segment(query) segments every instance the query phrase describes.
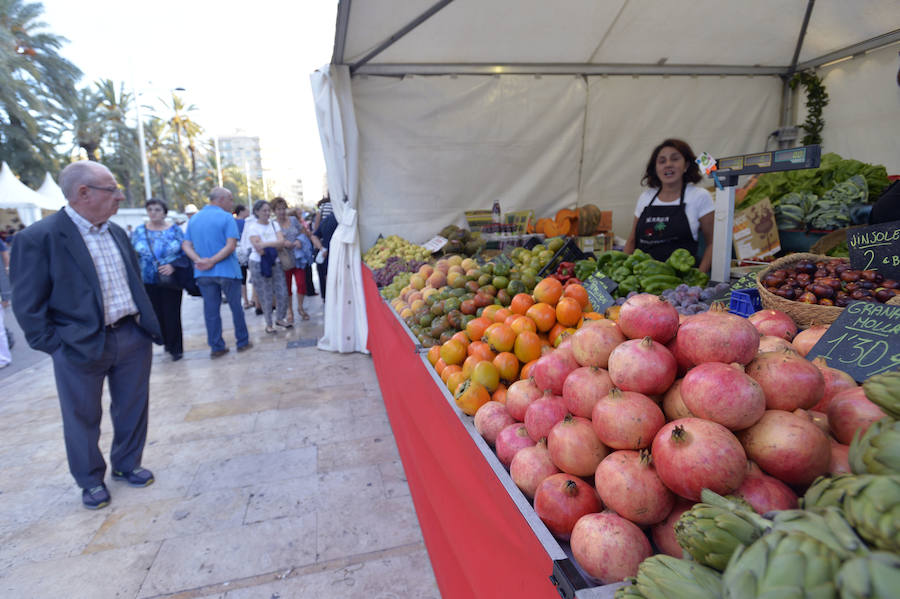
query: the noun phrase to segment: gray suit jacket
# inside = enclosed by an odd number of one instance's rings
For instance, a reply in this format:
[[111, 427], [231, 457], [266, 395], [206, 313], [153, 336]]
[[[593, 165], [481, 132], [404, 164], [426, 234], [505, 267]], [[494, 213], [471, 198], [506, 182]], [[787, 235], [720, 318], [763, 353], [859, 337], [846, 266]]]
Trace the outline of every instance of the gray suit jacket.
[[[78, 363], [89, 363], [101, 357], [105, 343], [105, 328], [101, 289], [94, 263], [79, 231], [65, 211], [62, 210], [33, 224], [15, 235], [11, 256], [10, 273], [13, 285], [12, 308], [29, 344], [35, 350], [52, 353], [61, 346], [66, 356]], [[138, 324], [156, 343], [161, 343], [160, 327], [142, 282], [138, 260], [125, 231], [111, 222], [109, 229], [124, 260], [130, 290], [139, 311]]]

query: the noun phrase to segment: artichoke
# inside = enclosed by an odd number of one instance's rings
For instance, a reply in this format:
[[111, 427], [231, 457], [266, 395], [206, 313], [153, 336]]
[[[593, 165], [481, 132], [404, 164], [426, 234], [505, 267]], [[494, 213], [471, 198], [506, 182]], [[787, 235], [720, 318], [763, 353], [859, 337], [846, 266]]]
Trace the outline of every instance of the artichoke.
[[845, 494], [864, 484], [872, 475], [863, 475], [843, 474], [835, 477], [819, 476], [810, 486], [803, 497], [798, 500], [800, 508], [809, 509], [815, 507], [826, 507], [831, 506], [842, 508]]
[[849, 463], [854, 473], [861, 474], [900, 474], [900, 421], [889, 418], [882, 418], [871, 425], [861, 436], [857, 433], [854, 437], [849, 450]]
[[705, 488], [702, 493], [703, 502], [696, 504], [679, 518], [674, 527], [677, 541], [696, 561], [721, 571], [725, 568], [734, 550], [741, 545], [748, 545], [760, 537], [770, 523], [756, 514], [748, 504], [742, 500], [722, 497]]
[[869, 553], [869, 549], [847, 521], [839, 508], [830, 506], [823, 508], [813, 508], [809, 510], [787, 510], [772, 512], [771, 517], [773, 530], [802, 532], [824, 543], [837, 553], [843, 561], [859, 555], [865, 555]]
[[683, 560], [659, 553], [644, 560], [639, 567], [634, 584], [641, 595], [647, 599], [720, 599], [722, 595], [722, 586], [721, 575], [713, 569], [688, 560]]
[[861, 537], [871, 545], [882, 550], [900, 553], [900, 475], [867, 475], [866, 482], [847, 492], [843, 502], [843, 509], [847, 519]]
[[617, 588], [614, 595], [614, 599], [647, 599], [639, 590], [634, 583], [634, 578], [626, 579], [626, 584]]
[[837, 574], [836, 582], [841, 599], [891, 599], [896, 597], [900, 586], [900, 557], [894, 554], [883, 552], [873, 552], [868, 555], [851, 559], [843, 564]]
[[876, 404], [887, 414], [893, 418], [900, 419], [900, 369], [895, 371], [887, 372], [871, 377], [863, 383], [863, 389], [866, 396], [869, 400]]
[[778, 598], [783, 599], [832, 599], [836, 597], [834, 578], [841, 564], [839, 556], [825, 544], [803, 533], [795, 532], [774, 531], [757, 540], [752, 545], [739, 547], [734, 553], [723, 575], [724, 598], [731, 599]]

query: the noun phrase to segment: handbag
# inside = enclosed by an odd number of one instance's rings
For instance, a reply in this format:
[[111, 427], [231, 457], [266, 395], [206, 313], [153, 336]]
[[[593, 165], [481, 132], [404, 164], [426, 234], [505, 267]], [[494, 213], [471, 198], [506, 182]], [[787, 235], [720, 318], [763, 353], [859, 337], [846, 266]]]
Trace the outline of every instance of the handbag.
[[[292, 250], [285, 247], [277, 248], [277, 254], [282, 270], [285, 271], [293, 270], [296, 266]], [[272, 229], [274, 230], [274, 223], [272, 223]]]
[[150, 250], [154, 265], [156, 267], [158, 280], [157, 285], [163, 288], [185, 290], [192, 296], [199, 297], [201, 293], [197, 285], [193, 275], [193, 265], [183, 253], [170, 263], [174, 270], [173, 273], [166, 275], [158, 272], [159, 264], [154, 253], [148, 236], [144, 230], [145, 239]]
[[275, 248], [267, 247], [264, 250], [260, 260], [260, 269], [261, 275], [265, 278], [270, 278], [273, 273], [273, 268], [278, 256], [277, 252]]

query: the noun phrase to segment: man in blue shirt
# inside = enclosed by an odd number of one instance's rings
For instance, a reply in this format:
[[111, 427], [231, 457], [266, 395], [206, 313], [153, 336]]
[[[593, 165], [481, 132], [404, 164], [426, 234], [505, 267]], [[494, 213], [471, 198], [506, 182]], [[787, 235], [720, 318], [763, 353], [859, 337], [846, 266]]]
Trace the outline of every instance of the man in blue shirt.
[[212, 358], [221, 357], [229, 351], [223, 339], [220, 309], [222, 295], [226, 297], [232, 313], [238, 353], [252, 347], [241, 304], [241, 274], [239, 264], [234, 252], [239, 238], [238, 227], [231, 213], [234, 204], [231, 191], [217, 186], [209, 194], [209, 204], [190, 219], [182, 249], [194, 263], [194, 274], [204, 302], [204, 314], [207, 331], [207, 336]]

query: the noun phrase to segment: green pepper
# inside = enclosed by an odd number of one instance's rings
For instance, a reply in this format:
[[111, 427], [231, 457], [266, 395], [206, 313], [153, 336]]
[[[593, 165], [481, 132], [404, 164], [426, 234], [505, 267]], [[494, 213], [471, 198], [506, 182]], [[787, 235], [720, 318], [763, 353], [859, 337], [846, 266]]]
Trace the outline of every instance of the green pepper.
[[709, 275], [696, 268], [690, 268], [682, 277], [682, 281], [689, 286], [697, 286], [703, 288], [709, 283]]
[[694, 257], [687, 249], [679, 248], [672, 252], [672, 253], [666, 261], [667, 264], [680, 273], [686, 273], [690, 268], [694, 266], [696, 261]]
[[625, 266], [632, 269], [635, 264], [651, 259], [650, 255], [638, 249], [636, 249], [632, 255], [625, 260], [624, 265]]
[[658, 294], [666, 289], [675, 288], [683, 281], [677, 276], [663, 275], [653, 275], [640, 278], [640, 284], [643, 291], [647, 293]]
[[651, 259], [636, 263], [633, 268], [633, 272], [639, 277], [661, 274], [676, 276], [677, 274], [673, 268], [667, 264], [656, 260]]
[[614, 271], [610, 274], [610, 278], [619, 283], [628, 277], [633, 275], [632, 271], [628, 268], [624, 266], [620, 266]]
[[616, 290], [616, 297], [623, 297], [632, 291], [640, 291], [640, 284], [637, 277], [633, 275], [631, 275], [618, 282], [620, 283]]

